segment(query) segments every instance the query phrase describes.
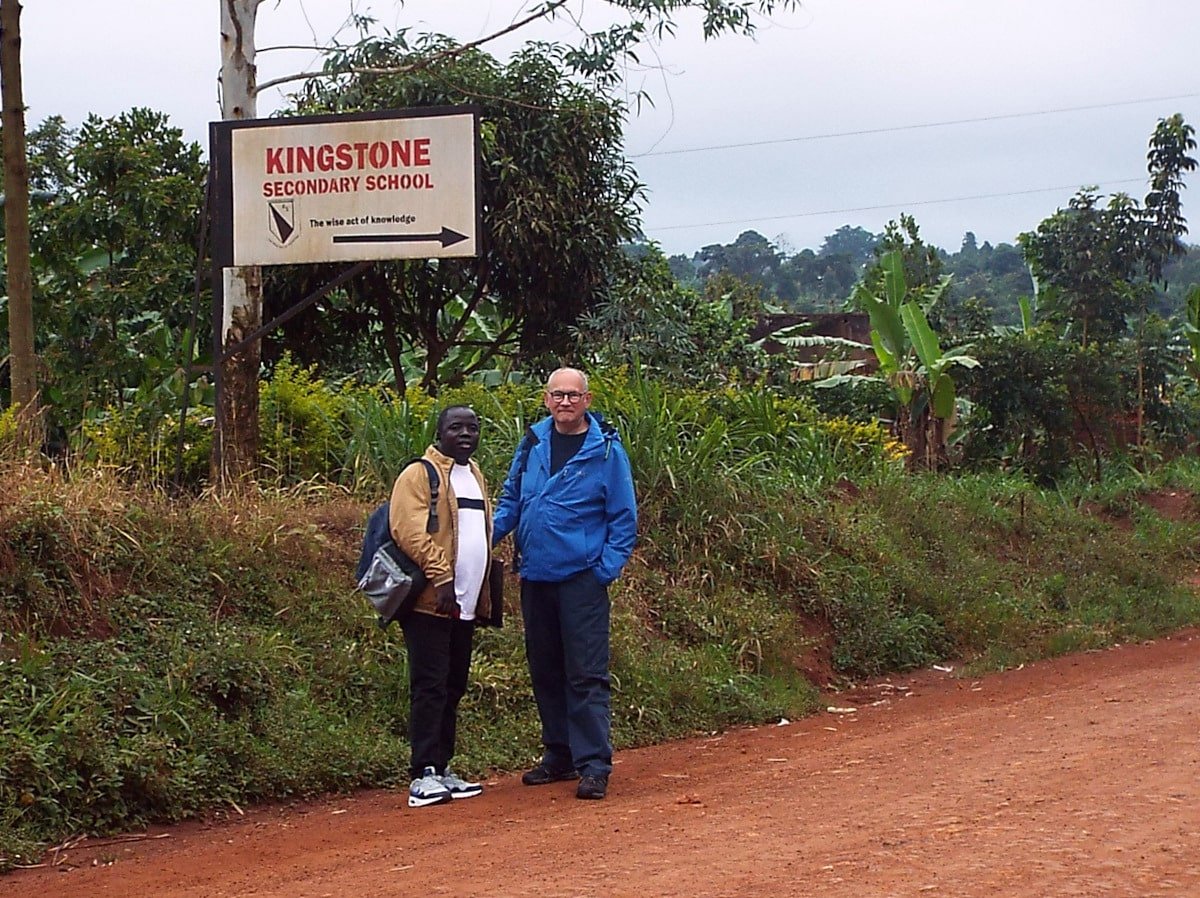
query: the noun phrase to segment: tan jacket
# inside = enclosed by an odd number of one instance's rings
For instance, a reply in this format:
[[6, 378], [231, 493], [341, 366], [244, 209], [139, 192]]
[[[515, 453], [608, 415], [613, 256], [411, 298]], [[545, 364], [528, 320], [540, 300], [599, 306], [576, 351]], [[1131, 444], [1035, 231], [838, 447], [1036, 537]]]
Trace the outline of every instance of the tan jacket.
[[[453, 580], [458, 544], [457, 500], [450, 485], [450, 475], [454, 460], [430, 445], [423, 457], [432, 462], [439, 474], [439, 495], [436, 507], [439, 521], [439, 531], [427, 533], [430, 493], [428, 472], [423, 464], [412, 464], [405, 467], [396, 480], [390, 498], [389, 523], [392, 536], [397, 545], [426, 573], [429, 583], [413, 607], [415, 611], [436, 614], [436, 587]], [[475, 460], [468, 462], [484, 496], [489, 559], [491, 555], [492, 511], [490, 495], [482, 473]], [[485, 575], [476, 610], [476, 619], [488, 618], [491, 612], [488, 579]]]

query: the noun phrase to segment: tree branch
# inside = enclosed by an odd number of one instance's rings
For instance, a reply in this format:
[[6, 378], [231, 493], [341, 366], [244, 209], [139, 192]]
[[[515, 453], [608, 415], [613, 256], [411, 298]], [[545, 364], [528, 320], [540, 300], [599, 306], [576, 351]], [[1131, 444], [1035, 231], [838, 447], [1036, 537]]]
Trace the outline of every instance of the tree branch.
[[299, 73], [270, 80], [257, 87], [256, 94], [273, 87], [296, 81], [324, 77], [333, 77], [341, 74], [398, 75], [420, 70], [444, 59], [453, 59], [470, 50], [506, 35], [537, 20], [551, 17], [560, 8], [566, 5], [569, 0], [554, 0], [544, 7], [525, 18], [512, 24], [501, 30], [469, 43], [442, 51], [411, 65], [392, 67], [352, 67], [336, 72], [319, 71]]
[[324, 52], [331, 48], [327, 45], [325, 46], [315, 45], [278, 45], [274, 46], [256, 48], [256, 53], [260, 54], [268, 52], [285, 50], [298, 51]]
[[477, 360], [461, 373], [464, 378], [470, 376], [489, 362], [497, 355], [501, 346], [509, 343], [512, 339], [519, 323], [514, 319], [497, 335], [495, 339], [484, 347], [484, 351]]
[[472, 317], [488, 288], [488, 282], [490, 271], [490, 263], [485, 259], [481, 259], [476, 271], [475, 280], [475, 288], [472, 296], [466, 305], [462, 314], [451, 330], [447, 340], [452, 344], [457, 342], [465, 328], [466, 324]]
[[[399, 398], [404, 399], [407, 386], [403, 367], [401, 347], [398, 334], [397, 317], [391, 295], [391, 288], [379, 265], [374, 265], [365, 274], [363, 279], [370, 282], [373, 295], [366, 299], [374, 301], [379, 312], [382, 326], [382, 337], [384, 349], [392, 368], [394, 386]], [[397, 294], [403, 291], [404, 268], [400, 265], [398, 277], [401, 283], [397, 288]]]

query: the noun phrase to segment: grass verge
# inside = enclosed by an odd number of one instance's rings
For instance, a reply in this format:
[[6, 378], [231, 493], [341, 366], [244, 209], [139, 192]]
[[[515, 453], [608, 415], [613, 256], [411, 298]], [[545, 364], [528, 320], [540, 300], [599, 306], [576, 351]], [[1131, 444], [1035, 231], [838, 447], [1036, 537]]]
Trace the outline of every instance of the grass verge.
[[[407, 669], [398, 630], [380, 631], [350, 583], [367, 503], [327, 489], [178, 501], [96, 470], [65, 477], [14, 465], [0, 476], [0, 868], [30, 861], [46, 846], [78, 833], [105, 833], [192, 816], [223, 805], [398, 783], [406, 779]], [[614, 593], [613, 672], [614, 742], [624, 747], [811, 711], [819, 694], [803, 673], [822, 654], [827, 676], [853, 678], [951, 659], [988, 667], [1165, 632], [1200, 620], [1200, 600], [1182, 582], [1197, 562], [1197, 521], [1189, 512], [1165, 518], [1142, 500], [1150, 490], [1190, 491], [1200, 480], [1187, 464], [1149, 484], [1135, 478], [1096, 497], [1083, 491], [1047, 493], [1009, 477], [907, 477], [882, 467], [851, 481], [798, 484], [781, 473], [693, 482], [675, 475], [644, 496], [640, 550]], [[461, 722], [459, 770], [516, 769], [538, 756], [537, 727], [515, 607], [504, 630], [481, 633]]]

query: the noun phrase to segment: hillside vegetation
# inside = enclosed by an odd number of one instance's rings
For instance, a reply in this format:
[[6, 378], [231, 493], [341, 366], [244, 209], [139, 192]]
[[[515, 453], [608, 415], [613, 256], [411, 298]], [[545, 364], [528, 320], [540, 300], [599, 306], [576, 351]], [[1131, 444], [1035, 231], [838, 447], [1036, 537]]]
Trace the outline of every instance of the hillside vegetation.
[[[812, 711], [819, 684], [956, 659], [979, 668], [1153, 635], [1200, 620], [1200, 600], [1183, 582], [1195, 568], [1199, 531], [1188, 496], [1200, 479], [1196, 464], [1177, 464], [1151, 479], [1133, 474], [1098, 487], [1044, 491], [1010, 475], [947, 478], [907, 474], [880, 428], [833, 420], [751, 391], [669, 396], [651, 385], [616, 382], [603, 394], [634, 458], [642, 514], [640, 546], [614, 593], [614, 735], [618, 748]], [[406, 778], [407, 671], [399, 630], [380, 631], [351, 581], [363, 522], [386, 478], [356, 492], [310, 481], [234, 494], [175, 497], [102, 466], [48, 469], [11, 460], [0, 477], [0, 866], [28, 862], [42, 847], [82, 832], [110, 832], [250, 802], [400, 782]], [[519, 611], [511, 601], [504, 630], [482, 631], [462, 716], [460, 767], [471, 773], [519, 768], [538, 756], [538, 728], [523, 656]], [[502, 421], [485, 415], [485, 466], [495, 487], [512, 444]], [[1171, 488], [1183, 512], [1164, 518], [1141, 504], [1138, 495]], [[429, 419], [419, 414], [412, 422], [418, 440]]]

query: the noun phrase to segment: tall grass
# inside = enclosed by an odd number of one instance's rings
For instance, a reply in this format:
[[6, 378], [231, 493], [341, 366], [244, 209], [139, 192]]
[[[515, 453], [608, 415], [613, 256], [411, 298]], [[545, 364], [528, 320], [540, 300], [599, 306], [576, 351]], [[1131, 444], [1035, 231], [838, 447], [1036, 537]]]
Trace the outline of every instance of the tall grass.
[[422, 454], [433, 438], [435, 419], [428, 403], [417, 404], [405, 399], [397, 400], [380, 391], [358, 392], [349, 399], [347, 414], [350, 426], [341, 464], [356, 488], [369, 484], [390, 484], [407, 461]]

